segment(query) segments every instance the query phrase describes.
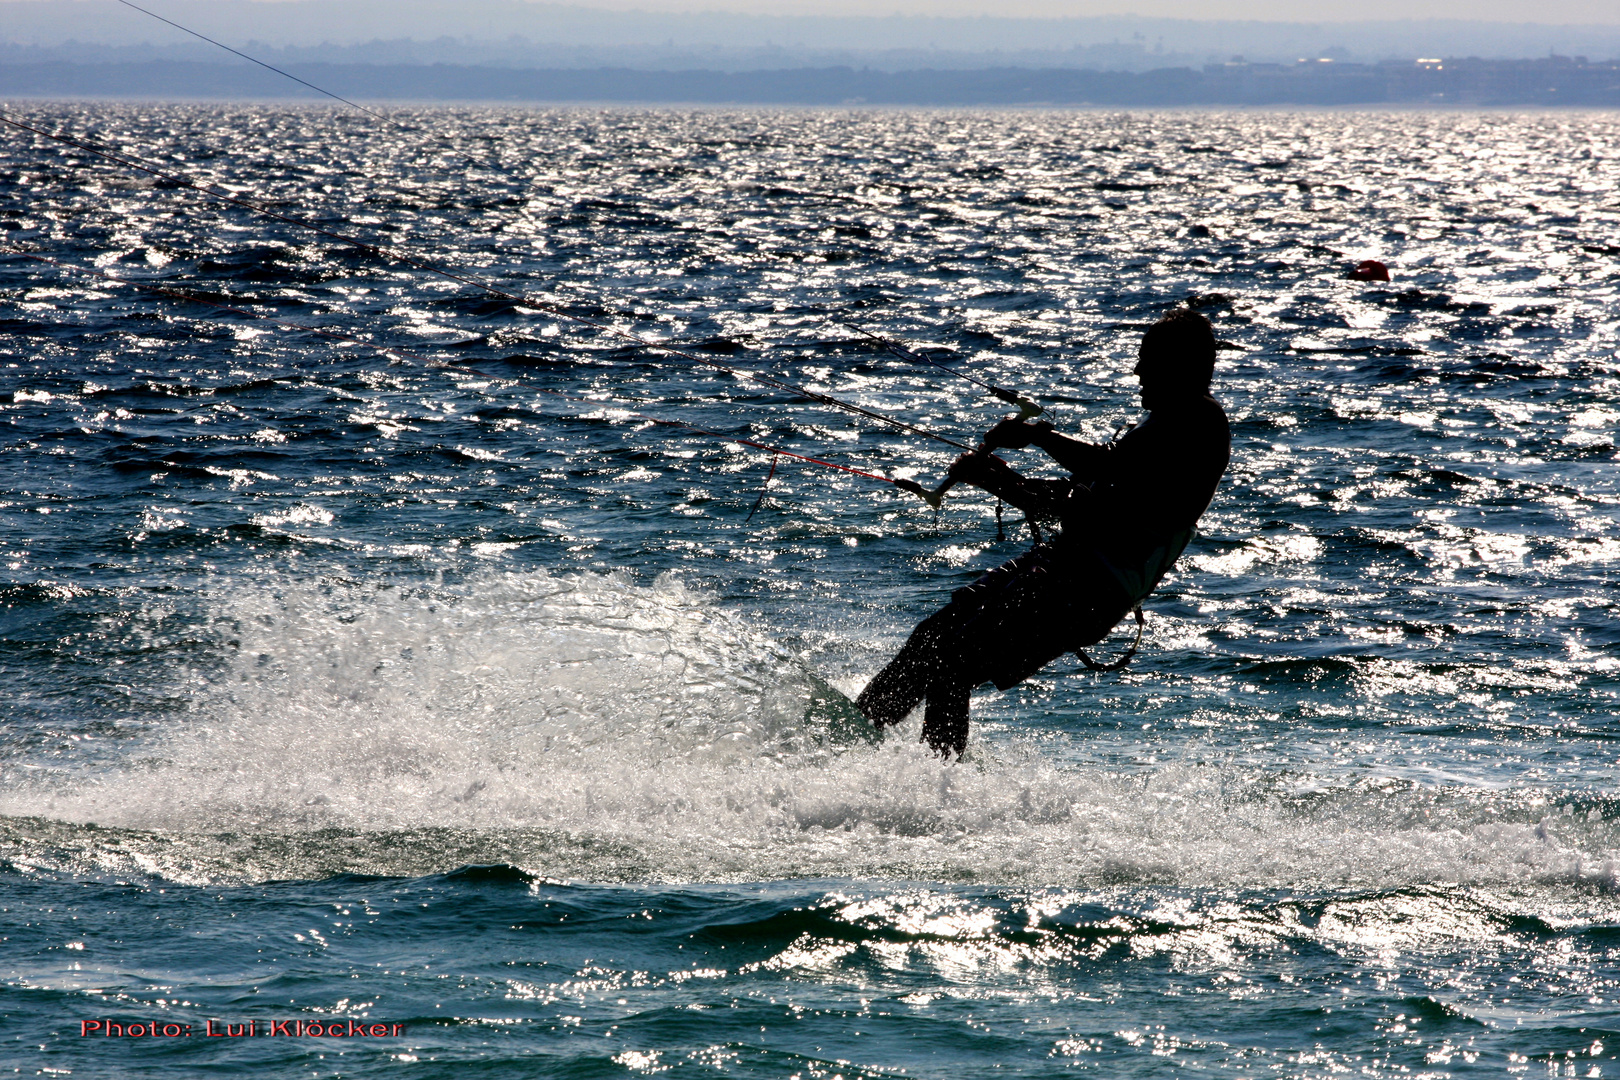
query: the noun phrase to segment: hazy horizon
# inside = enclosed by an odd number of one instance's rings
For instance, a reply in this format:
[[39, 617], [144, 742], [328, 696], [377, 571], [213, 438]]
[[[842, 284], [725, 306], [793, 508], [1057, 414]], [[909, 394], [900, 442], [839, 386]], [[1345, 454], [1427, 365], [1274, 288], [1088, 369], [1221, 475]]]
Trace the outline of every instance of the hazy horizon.
[[[650, 68], [706, 67], [721, 70], [847, 64], [888, 69], [998, 65], [1076, 67], [1137, 70], [1225, 61], [1234, 55], [1265, 62], [1324, 57], [1361, 62], [1433, 56], [1528, 58], [1557, 54], [1620, 58], [1620, 22], [1579, 25], [1431, 18], [1280, 21], [1109, 15], [1057, 18], [971, 16], [726, 14], [692, 1], [684, 6], [710, 10], [666, 12], [505, 0], [469, 0], [455, 5], [432, 0], [141, 0], [148, 9], [231, 45], [283, 50], [283, 59], [371, 63], [458, 63], [516, 67], [609, 65]], [[53, 50], [47, 59], [104, 63], [114, 48], [140, 59], [205, 59], [212, 47], [114, 0], [0, 0], [0, 44]]]

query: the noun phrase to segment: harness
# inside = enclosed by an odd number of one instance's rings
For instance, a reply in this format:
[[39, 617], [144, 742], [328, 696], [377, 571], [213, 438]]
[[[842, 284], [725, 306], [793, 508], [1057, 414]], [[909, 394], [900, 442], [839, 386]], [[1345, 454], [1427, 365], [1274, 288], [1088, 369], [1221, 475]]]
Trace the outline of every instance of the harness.
[[1082, 648], [1073, 650], [1089, 672], [1116, 672], [1124, 669], [1140, 648], [1145, 626], [1145, 617], [1141, 604], [1156, 587], [1163, 576], [1179, 557], [1195, 534], [1194, 528], [1188, 527], [1172, 533], [1165, 543], [1151, 550], [1141, 564], [1122, 568], [1101, 554], [1096, 552], [1097, 559], [1119, 586], [1126, 597], [1135, 618], [1136, 628], [1133, 642], [1117, 660], [1104, 664], [1092, 660]]

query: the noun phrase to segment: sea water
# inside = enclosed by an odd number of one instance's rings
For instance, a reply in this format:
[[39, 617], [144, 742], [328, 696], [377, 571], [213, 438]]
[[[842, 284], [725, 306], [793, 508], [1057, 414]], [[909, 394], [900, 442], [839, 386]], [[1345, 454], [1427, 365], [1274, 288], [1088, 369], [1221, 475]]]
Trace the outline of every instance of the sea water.
[[[1598, 113], [1250, 113], [397, 109], [389, 122], [320, 107], [38, 104], [11, 107], [35, 123], [525, 296], [529, 307], [14, 129], [0, 148], [0, 470], [0, 1063], [24, 1076], [1028, 1077], [1620, 1075], [1620, 839], [1615, 428], [1620, 420], [1620, 116]], [[946, 763], [919, 745], [917, 718], [869, 743], [843, 704], [951, 591], [1029, 545], [1017, 514], [962, 488], [937, 513], [888, 485], [705, 433], [934, 484], [956, 450], [756, 382], [787, 379], [971, 444], [1006, 408], [969, 382], [881, 351], [848, 324], [906, 342], [944, 365], [1039, 399], [1060, 429], [1101, 442], [1140, 416], [1130, 370], [1143, 329], [1179, 302], [1206, 312], [1223, 344], [1214, 390], [1233, 420], [1233, 462], [1195, 541], [1150, 602], [1143, 650], [1123, 675], [1089, 674], [1070, 656], [1010, 692], [978, 694], [968, 755]], [[638, 346], [619, 331], [696, 350], [735, 374]], [[1369, 257], [1391, 265], [1389, 284], [1345, 279]], [[1032, 450], [1004, 455], [1037, 475], [1057, 474]], [[99, 274], [193, 296], [142, 293]]]

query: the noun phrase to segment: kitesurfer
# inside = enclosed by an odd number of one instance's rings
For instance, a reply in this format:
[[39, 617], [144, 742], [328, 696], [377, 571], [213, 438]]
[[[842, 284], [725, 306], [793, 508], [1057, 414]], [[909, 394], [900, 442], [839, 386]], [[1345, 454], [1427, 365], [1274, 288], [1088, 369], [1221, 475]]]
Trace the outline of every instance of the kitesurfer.
[[[948, 473], [955, 482], [972, 484], [1024, 510], [1031, 518], [1061, 522], [1061, 533], [955, 592], [949, 605], [918, 625], [903, 648], [861, 693], [855, 704], [878, 728], [897, 723], [926, 699], [922, 737], [937, 753], [961, 755], [967, 743], [970, 691], [987, 680], [1004, 690], [1028, 678], [1063, 653], [1097, 643], [1154, 588], [1191, 539], [1193, 527], [1209, 503], [1229, 460], [1230, 440], [1226, 414], [1209, 393], [1216, 349], [1211, 323], [1196, 311], [1178, 308], [1145, 333], [1135, 369], [1147, 418], [1111, 445], [1096, 445], [1062, 435], [1045, 422], [1003, 421], [989, 431], [980, 450], [958, 457]], [[1039, 447], [1071, 474], [1062, 481], [1024, 478], [989, 451]]]

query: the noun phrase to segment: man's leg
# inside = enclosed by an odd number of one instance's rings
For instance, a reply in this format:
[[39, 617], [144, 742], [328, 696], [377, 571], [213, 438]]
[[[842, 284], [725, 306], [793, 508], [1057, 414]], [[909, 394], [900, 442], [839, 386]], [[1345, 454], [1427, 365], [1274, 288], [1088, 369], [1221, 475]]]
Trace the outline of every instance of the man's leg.
[[969, 726], [969, 705], [971, 686], [967, 681], [965, 657], [952, 647], [950, 609], [945, 609], [920, 625], [897, 656], [875, 677], [856, 700], [857, 707], [879, 728], [899, 722], [927, 697], [922, 736], [931, 748], [942, 756], [959, 755], [965, 750]]
[[962, 681], [946, 679], [929, 686], [923, 726], [923, 738], [935, 753], [948, 758], [953, 753], [959, 757], [965, 751], [969, 728], [969, 707], [971, 687]]
[[[968, 722], [968, 701], [972, 688], [991, 675], [972, 676], [982, 666], [977, 662], [986, 645], [984, 615], [1011, 602], [1015, 606], [1026, 600], [1013, 587], [1042, 557], [1033, 550], [988, 572], [971, 585], [956, 591], [948, 605], [918, 625], [903, 648], [860, 694], [854, 704], [879, 728], [898, 723], [926, 697], [925, 738], [940, 752], [965, 747]], [[992, 616], [990, 623], [1006, 621]]]
[[931, 616], [916, 627], [906, 644], [888, 665], [874, 677], [856, 700], [855, 705], [879, 728], [898, 723], [928, 694], [930, 686], [936, 682], [946, 657], [944, 643], [952, 634], [959, 619], [952, 604]]

